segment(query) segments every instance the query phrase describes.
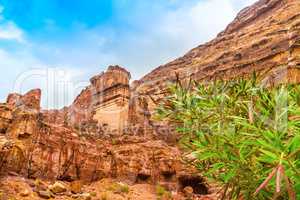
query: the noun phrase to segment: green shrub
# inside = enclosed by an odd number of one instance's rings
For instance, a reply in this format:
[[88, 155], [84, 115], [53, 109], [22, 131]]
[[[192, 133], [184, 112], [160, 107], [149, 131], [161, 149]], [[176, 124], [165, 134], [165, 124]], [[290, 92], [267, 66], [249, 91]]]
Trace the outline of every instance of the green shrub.
[[97, 193], [95, 192], [90, 192], [90, 194], [92, 197], [96, 197], [97, 195]]
[[161, 185], [157, 185], [156, 188], [157, 199], [159, 200], [162, 199], [172, 199], [172, 194], [168, 191], [162, 186]]
[[110, 191], [117, 193], [129, 193], [129, 186], [127, 184], [121, 183], [113, 183], [109, 188]]
[[111, 145], [116, 145], [117, 143], [118, 142], [114, 139], [112, 139], [111, 143], [113, 144]]
[[158, 196], [162, 196], [167, 192], [165, 188], [159, 185], [157, 185], [156, 188], [156, 193]]
[[128, 185], [123, 185], [121, 186], [120, 187], [120, 191], [123, 193], [129, 193], [129, 189]]
[[216, 182], [223, 186], [224, 198], [232, 200], [241, 198], [249, 200], [256, 199], [269, 199], [273, 197], [280, 199], [300, 199], [300, 85], [282, 85], [270, 88], [262, 87], [253, 77], [253, 80], [216, 81], [205, 85], [196, 83], [194, 87], [185, 88], [179, 84], [170, 87], [170, 94], [157, 109], [156, 120], [164, 120], [176, 127], [178, 132], [182, 133], [182, 143], [186, 150], [191, 152], [191, 157], [195, 158], [194, 165], [212, 181]]

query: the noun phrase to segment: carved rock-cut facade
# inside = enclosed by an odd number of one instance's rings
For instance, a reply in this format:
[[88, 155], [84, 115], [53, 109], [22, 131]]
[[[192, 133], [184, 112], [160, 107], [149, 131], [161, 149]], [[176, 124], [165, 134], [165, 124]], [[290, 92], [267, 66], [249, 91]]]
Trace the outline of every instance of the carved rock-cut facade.
[[93, 119], [103, 126], [109, 126], [108, 128], [114, 132], [116, 131], [119, 133], [124, 129], [127, 124], [128, 120], [128, 115], [130, 94], [129, 81], [131, 77], [129, 72], [122, 68], [118, 66], [110, 66], [107, 71], [99, 75], [92, 78], [91, 81], [93, 90], [92, 91], [92, 96], [94, 108], [94, 114]]

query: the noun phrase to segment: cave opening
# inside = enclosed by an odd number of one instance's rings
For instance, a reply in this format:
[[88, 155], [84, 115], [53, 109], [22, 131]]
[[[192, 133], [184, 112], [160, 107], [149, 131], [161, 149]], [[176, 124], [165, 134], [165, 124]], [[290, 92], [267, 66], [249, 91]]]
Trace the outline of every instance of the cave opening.
[[31, 134], [30, 134], [26, 132], [23, 133], [18, 135], [18, 139], [23, 140], [23, 139], [27, 139], [31, 137]]
[[150, 175], [140, 173], [140, 174], [137, 175], [136, 179], [136, 183], [148, 183], [151, 177]]
[[194, 194], [198, 194], [205, 195], [209, 193], [208, 190], [207, 186], [206, 186], [204, 181], [203, 178], [202, 178], [198, 176], [183, 176], [179, 178], [179, 182], [180, 190], [182, 191], [184, 188], [189, 186], [193, 188], [193, 190]]
[[2, 135], [6, 134], [7, 128], [0, 128], [0, 134], [4, 134]]
[[177, 172], [168, 171], [164, 171], [166, 172], [162, 172], [161, 174], [163, 177], [165, 181], [172, 181], [176, 173]]
[[62, 175], [58, 177], [57, 176], [57, 180], [67, 182], [73, 182], [74, 180], [71, 176], [67, 175]]

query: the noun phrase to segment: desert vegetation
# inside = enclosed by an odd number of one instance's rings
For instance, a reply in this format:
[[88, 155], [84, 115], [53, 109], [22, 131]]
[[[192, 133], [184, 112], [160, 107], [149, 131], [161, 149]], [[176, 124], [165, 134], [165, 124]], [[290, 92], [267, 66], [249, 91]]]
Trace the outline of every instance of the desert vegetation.
[[170, 87], [170, 96], [166, 98], [157, 110], [156, 118], [165, 121], [176, 128], [177, 132], [181, 133], [181, 145], [188, 153], [189, 161], [210, 181], [222, 185], [222, 199], [252, 199], [300, 199], [300, 86], [291, 84], [268, 87], [261, 85], [254, 74], [251, 80], [238, 79], [227, 81], [220, 80], [204, 84], [190, 82], [187, 87], [179, 82]]

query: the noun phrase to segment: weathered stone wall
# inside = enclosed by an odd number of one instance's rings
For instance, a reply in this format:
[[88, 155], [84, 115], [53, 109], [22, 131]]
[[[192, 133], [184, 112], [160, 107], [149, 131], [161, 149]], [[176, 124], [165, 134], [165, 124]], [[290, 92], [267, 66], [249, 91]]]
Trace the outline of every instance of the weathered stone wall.
[[5, 104], [0, 104], [0, 134], [5, 134], [12, 120], [12, 109], [9, 105]]
[[62, 124], [79, 129], [82, 125], [90, 122], [91, 121], [96, 121], [100, 124], [110, 125], [109, 129], [119, 132], [127, 125], [130, 94], [129, 87], [130, 73], [122, 67], [116, 66], [109, 66], [106, 72], [102, 72], [101, 74], [97, 75], [90, 79], [91, 84], [80, 93], [71, 105], [60, 110], [52, 110], [48, 111], [46, 110], [42, 111], [44, 120], [48, 123]]
[[126, 85], [128, 86], [129, 85], [129, 81], [131, 77], [130, 73], [125, 69], [119, 66], [109, 66], [106, 72], [102, 72], [100, 75], [94, 76], [94, 77], [90, 79], [92, 85], [93, 85], [95, 92], [101, 92], [114, 86], [118, 84]]
[[118, 66], [110, 66], [107, 71], [99, 75], [92, 78], [91, 80], [93, 91], [93, 95], [94, 113], [93, 120], [97, 121], [100, 124], [106, 126], [114, 132], [121, 134], [128, 123], [128, 118], [129, 104], [130, 94], [129, 87], [130, 73], [125, 70], [125, 69]]
[[[74, 104], [61, 110], [40, 111], [40, 101], [41, 95], [39, 90], [34, 90], [24, 95], [16, 94], [10, 95], [7, 102], [0, 105], [0, 152], [0, 173], [15, 172], [30, 178], [57, 179], [67, 181], [79, 180], [94, 181], [109, 177], [115, 178], [133, 183], [155, 183], [160, 182], [173, 189], [177, 188], [179, 179], [185, 168], [180, 159], [180, 152], [176, 146], [170, 146], [163, 140], [158, 139], [149, 134], [138, 134], [137, 130], [132, 129], [122, 132], [129, 118], [129, 114], [136, 111], [129, 104], [130, 97], [129, 84], [130, 74], [120, 67], [109, 67], [109, 70], [91, 81], [92, 85], [88, 87], [77, 97]], [[101, 122], [116, 129], [119, 134], [115, 134], [111, 129], [98, 129]], [[97, 85], [104, 82], [104, 86]], [[76, 127], [77, 121], [80, 127]]]
[[[142, 136], [137, 136], [133, 134], [116, 136], [110, 136], [106, 138], [86, 136], [82, 136], [78, 131], [62, 124], [54, 124], [45, 122], [42, 114], [33, 109], [38, 107], [38, 105], [31, 105], [30, 109], [24, 109], [24, 107], [11, 106], [7, 104], [1, 104], [0, 108], [1, 118], [7, 119], [6, 123], [1, 125], [2, 132], [0, 138], [0, 173], [15, 172], [30, 178], [57, 179], [67, 181], [77, 180], [94, 181], [109, 177], [116, 178], [134, 183], [138, 182], [153, 183], [158, 181], [162, 181], [176, 188], [178, 179], [177, 174], [184, 168], [180, 160], [180, 153], [177, 148], [168, 146], [164, 141], [156, 140]], [[165, 173], [174, 178], [172, 180], [166, 181]]]
[[165, 91], [169, 84], [176, 81], [177, 79], [187, 82], [191, 79], [204, 82], [216, 79], [229, 79], [237, 77], [243, 77], [247, 78], [251, 77], [253, 72], [257, 73], [262, 81], [267, 84], [272, 84], [289, 81], [290, 82], [299, 82], [299, 67], [300, 63], [299, 54], [300, 28], [300, 0], [261, 0], [253, 5], [242, 10], [231, 24], [214, 39], [193, 49], [183, 56], [165, 65], [160, 66], [144, 77], [135, 86], [135, 95], [147, 102], [150, 114], [156, 106], [154, 102], [159, 102], [165, 95]]
[[116, 134], [121, 134], [125, 127], [127, 126], [128, 122], [128, 120], [129, 100], [121, 97], [118, 97], [108, 102], [104, 103], [103, 103], [97, 106], [93, 118], [95, 120], [99, 123], [104, 126], [108, 126], [109, 129]]
[[27, 110], [38, 111], [40, 110], [41, 90], [40, 89], [34, 89], [30, 91], [23, 95], [18, 94], [14, 93], [13, 94], [9, 94], [7, 100], [7, 104], [10, 106], [12, 106], [20, 108]]

